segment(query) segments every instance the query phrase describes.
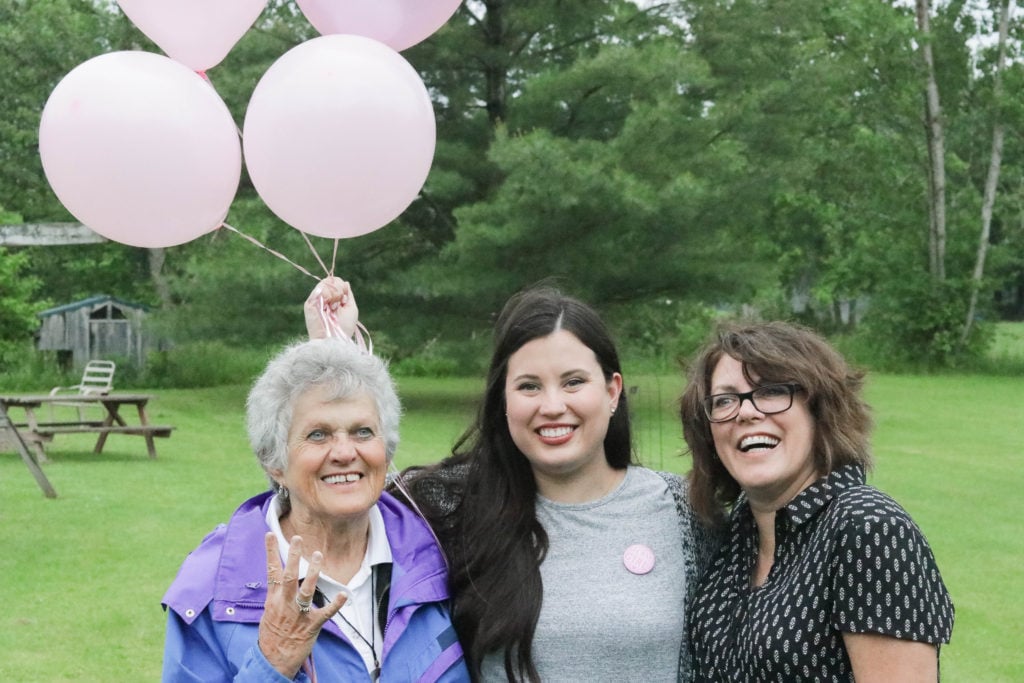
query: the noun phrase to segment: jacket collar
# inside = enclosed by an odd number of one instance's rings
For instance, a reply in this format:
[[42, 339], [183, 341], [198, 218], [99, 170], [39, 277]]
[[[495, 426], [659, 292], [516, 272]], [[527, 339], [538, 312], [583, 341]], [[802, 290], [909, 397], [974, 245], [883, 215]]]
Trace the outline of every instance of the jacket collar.
[[[263, 537], [267, 531], [266, 514], [273, 492], [267, 491], [244, 502], [236, 511], [228, 523], [215, 529], [187, 559], [163, 601], [190, 622], [211, 602], [215, 620], [258, 622], [266, 597], [267, 577]], [[428, 526], [420, 517], [385, 491], [377, 503], [386, 527], [393, 558], [391, 600], [393, 608], [421, 602], [445, 601], [449, 599], [445, 561]]]

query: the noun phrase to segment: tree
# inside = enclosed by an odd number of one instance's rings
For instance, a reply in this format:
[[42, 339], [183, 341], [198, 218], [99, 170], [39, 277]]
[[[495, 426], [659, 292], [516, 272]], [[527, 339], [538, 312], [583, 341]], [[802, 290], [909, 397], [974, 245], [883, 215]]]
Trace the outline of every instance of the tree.
[[986, 259], [991, 237], [991, 225], [1002, 160], [1005, 132], [1005, 126], [999, 107], [1003, 94], [1002, 74], [1005, 68], [1010, 17], [1014, 6], [1012, 0], [1003, 0], [1000, 7], [997, 49], [997, 57], [993, 79], [993, 94], [996, 104], [993, 123], [991, 152], [984, 192], [981, 214], [981, 226], [975, 266], [972, 275], [972, 286], [965, 320], [959, 343], [961, 349], [966, 345], [972, 329], [977, 309], [978, 299], [983, 280]]
[[777, 263], [780, 292], [808, 295], [828, 314], [845, 301], [872, 294], [899, 253], [905, 271], [910, 250], [901, 247], [914, 239], [911, 227], [919, 214], [914, 202], [925, 194], [912, 169], [919, 163], [921, 146], [913, 141], [917, 133], [918, 94], [906, 85], [914, 82], [913, 23], [904, 11], [878, 2], [857, 2], [840, 5], [794, 0], [786, 2], [714, 2], [702, 0], [688, 3], [694, 47], [710, 66], [712, 85], [698, 95], [718, 111], [716, 141], [739, 147], [747, 163], [729, 183], [745, 210], [734, 215], [762, 258]]
[[916, 0], [916, 13], [919, 31], [922, 39], [921, 54], [925, 67], [926, 88], [925, 107], [927, 124], [926, 128], [930, 163], [929, 184], [929, 266], [933, 277], [940, 281], [945, 280], [946, 202], [946, 183], [944, 129], [938, 85], [936, 80], [930, 20], [930, 4], [928, 0]]
[[[395, 357], [456, 343], [477, 344], [501, 302], [516, 289], [548, 276], [600, 307], [617, 327], [666, 315], [664, 330], [678, 329], [703, 306], [734, 309], [752, 303], [770, 315], [790, 315], [790, 298], [809, 298], [808, 321], [853, 329], [860, 319], [845, 315], [850, 302], [871, 300], [859, 332], [903, 352], [942, 360], [955, 351], [973, 290], [978, 292], [976, 318], [992, 308], [988, 292], [1023, 276], [1019, 211], [1024, 204], [1024, 150], [1012, 132], [1022, 118], [1011, 98], [1000, 98], [1005, 144], [981, 282], [968, 279], [979, 258], [977, 217], [982, 210], [997, 72], [1012, 93], [1024, 77], [1016, 64], [1000, 72], [986, 52], [975, 63], [967, 42], [977, 29], [967, 3], [957, 0], [928, 15], [928, 40], [921, 40], [915, 8], [872, 0], [678, 0], [658, 3], [468, 0], [438, 33], [403, 54], [421, 74], [434, 100], [439, 132], [433, 168], [420, 195], [397, 221], [369, 235], [337, 244], [336, 271], [355, 282], [365, 319], [386, 352]], [[97, 282], [117, 296], [162, 304], [158, 317], [180, 340], [222, 339], [233, 344], [262, 345], [293, 337], [302, 328], [298, 307], [313, 281], [224, 228], [184, 245], [151, 252], [113, 244], [85, 248], [32, 250], [26, 268], [58, 299], [95, 293]], [[0, 52], [0, 68], [18, 74], [18, 96], [0, 100], [0, 152], [14, 161], [0, 168], [0, 201], [34, 221], [67, 219], [39, 171], [35, 145], [38, 112], [56, 81], [74, 65], [99, 52], [129, 46], [155, 50], [112, 5], [69, 0], [41, 3], [0, 0], [3, 35], [20, 48]], [[223, 62], [208, 74], [241, 127], [250, 94], [262, 73], [287, 49], [316, 34], [293, 3], [275, 0]], [[319, 275], [305, 238], [267, 210], [244, 175], [227, 223]], [[930, 46], [933, 88], [942, 94], [942, 152], [928, 152], [924, 46]], [[313, 237], [310, 242], [329, 266], [335, 244]], [[944, 180], [945, 200], [932, 203], [937, 177]], [[944, 215], [945, 231], [929, 218], [929, 206]]]
[[721, 210], [724, 198], [718, 175], [741, 161], [728, 146], [716, 145], [713, 125], [697, 96], [708, 73], [700, 60], [683, 48], [685, 34], [672, 15], [622, 2], [580, 3], [480, 3], [469, 22], [455, 29], [476, 36], [484, 55], [479, 73], [459, 79], [470, 88], [455, 101], [478, 102], [487, 127], [497, 124], [499, 133], [482, 159], [491, 163], [488, 169], [475, 160], [465, 176], [474, 174], [488, 181], [452, 211], [452, 236], [438, 259], [412, 272], [430, 286], [429, 298], [478, 319], [494, 310], [509, 293], [546, 276], [560, 276], [580, 296], [606, 304], [645, 301], [657, 296], [726, 298], [745, 282], [743, 263], [731, 268], [709, 256], [730, 243]]
[[[35, 308], [30, 304], [36, 297], [40, 283], [37, 279], [26, 275], [27, 259], [25, 253], [12, 253], [0, 246], [0, 360], [5, 346], [14, 345], [27, 341], [38, 327], [39, 322], [35, 315]], [[17, 214], [5, 211], [0, 204], [0, 224], [21, 223], [21, 217]]]

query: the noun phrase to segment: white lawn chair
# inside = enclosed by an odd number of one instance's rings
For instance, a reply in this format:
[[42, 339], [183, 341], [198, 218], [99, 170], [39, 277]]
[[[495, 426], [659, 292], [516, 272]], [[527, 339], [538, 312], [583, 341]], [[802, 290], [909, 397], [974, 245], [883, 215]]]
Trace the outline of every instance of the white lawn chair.
[[74, 395], [104, 395], [110, 393], [113, 388], [113, 379], [116, 367], [114, 361], [93, 360], [88, 362], [84, 370], [82, 378], [78, 384], [66, 387], [54, 387], [50, 392], [50, 396], [56, 396], [67, 393], [68, 401], [57, 401], [50, 404], [52, 406], [57, 405], [73, 407], [77, 408], [80, 421], [85, 421], [81, 410], [89, 405], [74, 401]]

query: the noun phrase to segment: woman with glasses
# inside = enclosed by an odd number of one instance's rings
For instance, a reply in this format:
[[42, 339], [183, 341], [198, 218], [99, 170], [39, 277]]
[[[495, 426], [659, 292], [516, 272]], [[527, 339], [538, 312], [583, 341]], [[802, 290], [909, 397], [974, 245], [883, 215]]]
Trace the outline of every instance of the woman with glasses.
[[726, 537], [701, 585], [689, 617], [697, 680], [746, 681], [935, 681], [938, 676], [938, 648], [951, 638], [953, 606], [924, 535], [902, 507], [891, 498], [865, 483], [865, 471], [871, 466], [869, 409], [861, 396], [863, 374], [853, 370], [827, 342], [810, 330], [790, 324], [774, 322], [723, 326], [693, 362], [680, 406], [684, 435], [692, 453], [691, 498], [699, 516], [725, 530]]

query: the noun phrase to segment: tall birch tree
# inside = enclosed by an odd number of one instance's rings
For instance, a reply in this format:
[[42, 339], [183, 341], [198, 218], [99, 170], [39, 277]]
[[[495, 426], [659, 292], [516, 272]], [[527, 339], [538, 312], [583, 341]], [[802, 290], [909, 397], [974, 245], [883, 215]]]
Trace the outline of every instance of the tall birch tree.
[[973, 327], [985, 270], [986, 259], [990, 244], [992, 219], [1002, 162], [1005, 132], [1005, 125], [1002, 119], [1001, 102], [1003, 95], [1003, 83], [1002, 74], [1005, 68], [1010, 18], [1014, 8], [1014, 0], [1002, 0], [999, 15], [997, 57], [993, 78], [993, 121], [991, 151], [984, 191], [981, 214], [981, 225], [975, 263], [971, 278], [971, 286], [967, 312], [959, 342], [961, 350], [965, 347]]
[[946, 224], [946, 186], [944, 126], [934, 59], [932, 36], [930, 25], [930, 0], [916, 0], [916, 14], [921, 43], [920, 49], [925, 69], [925, 123], [930, 165], [929, 170], [929, 266], [932, 277], [941, 282], [945, 280]]

